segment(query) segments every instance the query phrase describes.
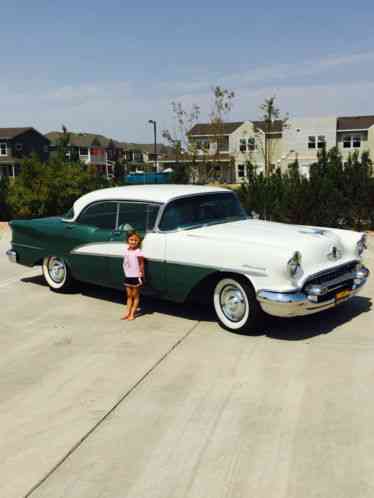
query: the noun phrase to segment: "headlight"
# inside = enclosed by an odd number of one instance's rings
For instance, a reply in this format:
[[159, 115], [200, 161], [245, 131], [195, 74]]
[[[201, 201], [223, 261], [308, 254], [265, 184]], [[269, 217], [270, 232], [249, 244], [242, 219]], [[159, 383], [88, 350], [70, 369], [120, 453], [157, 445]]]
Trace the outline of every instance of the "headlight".
[[357, 242], [356, 249], [358, 255], [361, 256], [363, 253], [367, 248], [367, 234], [363, 234], [359, 241]]
[[301, 266], [302, 256], [300, 252], [296, 251], [290, 260], [288, 261], [287, 266], [287, 271], [288, 273], [291, 278], [295, 278], [297, 275], [301, 270]]

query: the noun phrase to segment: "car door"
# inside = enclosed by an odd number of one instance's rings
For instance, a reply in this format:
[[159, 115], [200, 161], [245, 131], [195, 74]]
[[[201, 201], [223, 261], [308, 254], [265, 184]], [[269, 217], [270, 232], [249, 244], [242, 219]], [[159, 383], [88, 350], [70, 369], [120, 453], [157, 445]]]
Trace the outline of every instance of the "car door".
[[116, 225], [117, 215], [117, 202], [107, 201], [105, 202], [97, 202], [90, 205], [81, 213], [77, 221], [73, 223], [67, 223], [65, 228], [66, 242], [71, 246], [69, 257], [69, 261], [73, 272], [73, 276], [79, 280], [110, 286], [109, 269], [110, 250], [109, 245], [111, 242]]
[[165, 235], [154, 231], [154, 227], [160, 205], [155, 203], [128, 201], [119, 202], [117, 228], [112, 237], [113, 246], [113, 256], [109, 263], [112, 282], [114, 287], [123, 288], [124, 275], [122, 266], [124, 250], [125, 249], [129, 232], [134, 231], [138, 232], [143, 239], [141, 247], [145, 255], [145, 282], [144, 290], [161, 294], [165, 291]]

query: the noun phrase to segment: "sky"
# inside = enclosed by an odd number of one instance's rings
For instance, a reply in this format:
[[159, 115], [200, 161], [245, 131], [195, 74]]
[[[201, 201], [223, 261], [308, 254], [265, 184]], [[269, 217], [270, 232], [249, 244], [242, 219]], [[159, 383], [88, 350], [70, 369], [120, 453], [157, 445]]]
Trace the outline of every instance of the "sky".
[[374, 114], [374, 2], [366, 0], [357, 3], [341, 0], [298, 2], [292, 0], [259, 2], [242, 1], [220, 2], [210, 0], [179, 3], [174, 1], [144, 2], [108, 0], [89, 0], [54, 2], [47, 0], [14, 0], [1, 5], [0, 43], [2, 47], [0, 82], [1, 127], [33, 126], [43, 133], [61, 129], [62, 123], [71, 131], [98, 133], [120, 140], [148, 143], [153, 142], [153, 127], [148, 123], [149, 119], [156, 120], [159, 140], [163, 129], [175, 130], [175, 123], [171, 109], [171, 102], [180, 102], [187, 111], [195, 104], [201, 107], [200, 122], [208, 122], [212, 104], [212, 88], [217, 85], [235, 91], [232, 110], [226, 119], [234, 121], [261, 119], [259, 107], [265, 99], [274, 95], [282, 114], [289, 113], [290, 117], [341, 116]]

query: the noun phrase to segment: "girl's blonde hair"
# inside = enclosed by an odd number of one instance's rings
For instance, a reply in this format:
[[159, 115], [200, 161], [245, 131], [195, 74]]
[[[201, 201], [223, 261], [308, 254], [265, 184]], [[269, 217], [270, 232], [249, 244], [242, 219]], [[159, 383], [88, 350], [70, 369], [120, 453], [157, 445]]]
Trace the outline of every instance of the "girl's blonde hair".
[[138, 244], [140, 248], [142, 242], [142, 238], [140, 234], [139, 233], [135, 231], [131, 231], [128, 235], [127, 237], [127, 241], [128, 241], [130, 237], [136, 237], [138, 240]]

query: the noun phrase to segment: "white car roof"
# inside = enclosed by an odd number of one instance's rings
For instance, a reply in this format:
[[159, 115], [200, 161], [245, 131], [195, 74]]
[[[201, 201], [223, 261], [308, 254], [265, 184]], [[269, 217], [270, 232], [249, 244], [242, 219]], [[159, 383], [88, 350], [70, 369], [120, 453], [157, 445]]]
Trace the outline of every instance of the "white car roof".
[[176, 198], [198, 194], [228, 192], [229, 189], [218, 187], [191, 185], [181, 185], [168, 184], [164, 185], [138, 185], [107, 188], [94, 191], [84, 195], [77, 200], [74, 204], [74, 218], [66, 221], [74, 221], [85, 207], [93, 202], [104, 200], [131, 200], [164, 203]]

